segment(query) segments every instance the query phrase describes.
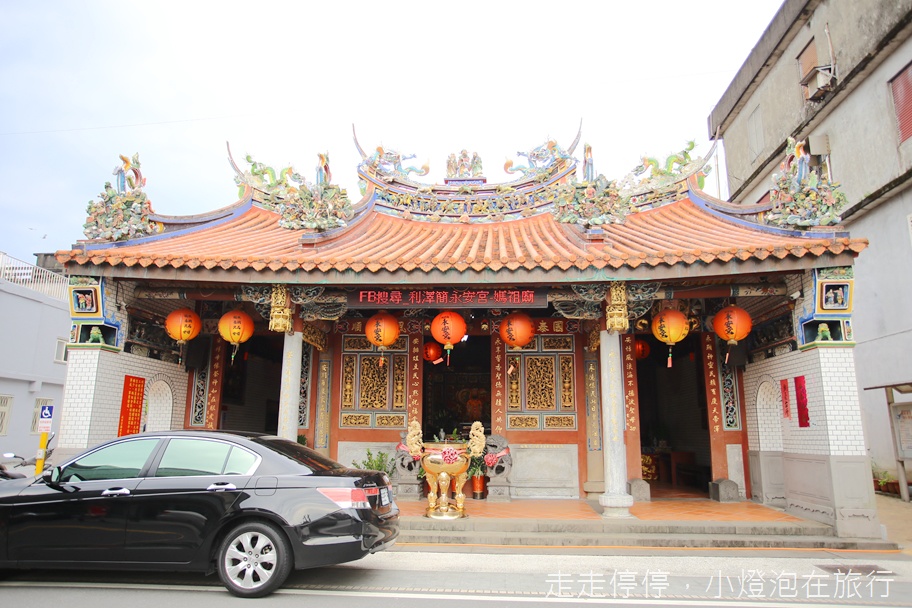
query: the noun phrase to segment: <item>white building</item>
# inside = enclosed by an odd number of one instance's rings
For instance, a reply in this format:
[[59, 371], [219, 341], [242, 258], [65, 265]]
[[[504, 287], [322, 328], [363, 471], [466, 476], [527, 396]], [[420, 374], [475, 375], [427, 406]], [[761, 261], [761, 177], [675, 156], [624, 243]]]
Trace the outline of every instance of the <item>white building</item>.
[[912, 296], [912, 191], [912, 39], [912, 1], [852, 0], [786, 0], [709, 117], [709, 133], [724, 139], [731, 203], [770, 206], [770, 189], [790, 138], [803, 143], [812, 170], [840, 184], [848, 202], [840, 217], [853, 236], [868, 239], [871, 245], [855, 262], [854, 336], [858, 391], [864, 414], [866, 446], [874, 467], [897, 471], [884, 391], [867, 388], [907, 382], [912, 378], [912, 364], [908, 353], [912, 324], [907, 307]]
[[67, 374], [66, 351], [71, 325], [70, 314], [66, 299], [68, 281], [64, 276], [18, 260], [0, 252], [0, 308], [3, 312], [0, 322], [0, 334], [3, 338], [0, 354], [0, 453], [14, 452], [25, 457], [32, 457], [38, 449], [37, 413], [42, 405], [54, 406], [53, 431], [59, 427], [64, 386]]

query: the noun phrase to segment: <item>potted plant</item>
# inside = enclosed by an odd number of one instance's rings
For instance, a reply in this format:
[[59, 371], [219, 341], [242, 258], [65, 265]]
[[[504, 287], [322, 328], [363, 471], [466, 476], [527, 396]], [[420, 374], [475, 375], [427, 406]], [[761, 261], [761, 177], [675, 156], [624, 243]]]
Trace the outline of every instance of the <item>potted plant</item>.
[[484, 499], [486, 477], [485, 476], [486, 468], [483, 456], [472, 456], [469, 467], [467, 471], [467, 475], [472, 483], [473, 499]]
[[898, 483], [895, 477], [888, 470], [882, 470], [872, 467], [874, 479], [875, 489], [878, 490], [890, 493], [898, 493]]

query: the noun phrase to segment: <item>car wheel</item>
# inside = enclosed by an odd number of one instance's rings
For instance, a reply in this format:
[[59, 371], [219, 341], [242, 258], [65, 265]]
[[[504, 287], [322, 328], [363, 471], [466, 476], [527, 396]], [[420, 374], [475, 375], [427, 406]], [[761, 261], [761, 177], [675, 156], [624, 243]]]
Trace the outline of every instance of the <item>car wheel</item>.
[[247, 522], [239, 525], [230, 531], [221, 544], [218, 554], [218, 568], [220, 579], [229, 592], [238, 597], [260, 597], [270, 594], [283, 584], [290, 572], [292, 563], [292, 554], [290, 546], [284, 534], [275, 526], [265, 522]]

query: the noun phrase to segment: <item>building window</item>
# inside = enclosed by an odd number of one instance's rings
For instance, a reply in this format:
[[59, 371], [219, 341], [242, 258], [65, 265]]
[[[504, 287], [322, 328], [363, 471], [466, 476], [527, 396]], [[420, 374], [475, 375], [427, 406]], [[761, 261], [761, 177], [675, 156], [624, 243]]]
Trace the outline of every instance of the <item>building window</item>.
[[38, 398], [35, 401], [30, 433], [34, 434], [38, 434], [38, 424], [41, 407], [53, 404], [53, 399], [42, 398]]
[[802, 50], [797, 59], [799, 70], [799, 78], [804, 90], [806, 100], [812, 98], [812, 91], [809, 82], [814, 82], [813, 78], [813, 74], [817, 65], [817, 51], [813, 38], [810, 43]]
[[67, 341], [62, 339], [57, 339], [54, 361], [60, 363], [66, 363], [67, 359]]
[[751, 162], [755, 161], [760, 155], [764, 146], [762, 116], [759, 104], [748, 117], [748, 139], [749, 157]]
[[11, 416], [11, 409], [13, 398], [11, 395], [0, 395], [0, 436], [4, 436], [8, 434], [9, 421]]
[[901, 143], [912, 137], [912, 64], [909, 64], [890, 82], [893, 98], [894, 107], [896, 114], [900, 138]]

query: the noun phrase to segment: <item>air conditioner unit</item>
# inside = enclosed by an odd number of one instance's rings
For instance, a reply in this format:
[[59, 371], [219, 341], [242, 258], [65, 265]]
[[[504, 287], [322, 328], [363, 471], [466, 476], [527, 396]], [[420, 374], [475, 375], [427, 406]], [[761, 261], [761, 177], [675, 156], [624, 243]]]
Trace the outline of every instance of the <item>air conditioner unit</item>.
[[801, 84], [806, 87], [806, 96], [808, 100], [814, 101], [818, 101], [824, 97], [826, 93], [832, 90], [835, 78], [831, 70], [831, 66], [816, 66], [810, 70], [808, 74], [801, 80]]

